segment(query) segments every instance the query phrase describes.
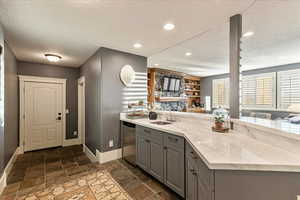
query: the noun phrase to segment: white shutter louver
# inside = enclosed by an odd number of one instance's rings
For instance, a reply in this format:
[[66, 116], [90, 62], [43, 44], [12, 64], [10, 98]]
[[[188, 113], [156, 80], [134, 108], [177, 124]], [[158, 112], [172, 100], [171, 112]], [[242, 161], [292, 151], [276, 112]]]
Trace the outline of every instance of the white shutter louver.
[[245, 108], [275, 108], [276, 92], [276, 73], [263, 73], [265, 74], [251, 75], [247, 75], [242, 77], [242, 86], [241, 84], [242, 90], [242, 106]]
[[229, 106], [229, 78], [226, 78], [222, 79], [217, 79], [213, 80], [213, 107], [216, 108], [220, 107], [224, 108], [228, 108]]
[[300, 69], [296, 69], [298, 70], [291, 70], [278, 72], [278, 108], [286, 110], [287, 109], [292, 105], [296, 104], [300, 104]]

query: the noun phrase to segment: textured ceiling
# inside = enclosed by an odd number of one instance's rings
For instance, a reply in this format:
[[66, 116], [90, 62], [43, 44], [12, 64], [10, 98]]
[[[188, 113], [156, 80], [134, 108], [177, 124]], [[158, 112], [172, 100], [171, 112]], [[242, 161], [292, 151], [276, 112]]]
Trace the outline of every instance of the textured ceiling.
[[[255, 0], [208, 0], [204, 1], [194, 0], [102, 0], [0, 0], [0, 21], [3, 25], [5, 29], [5, 37], [18, 59], [26, 61], [45, 63], [44, 53], [55, 53], [59, 54], [64, 58], [56, 64], [60, 65], [78, 67], [101, 46], [112, 48], [137, 54], [146, 56], [150, 56], [156, 54], [198, 34], [204, 33], [219, 24], [225, 23], [230, 16], [245, 11]], [[168, 22], [173, 22], [176, 26], [174, 30], [168, 32], [163, 30], [163, 25]], [[143, 47], [137, 50], [131, 46], [136, 42], [142, 43]]]
[[[243, 32], [254, 31], [254, 36], [242, 38], [242, 70], [261, 68], [300, 62], [300, 0], [258, 0], [243, 13]], [[225, 73], [229, 71], [229, 21], [217, 26], [211, 30], [192, 39], [181, 43], [170, 48], [164, 51], [149, 57], [149, 66], [153, 67], [156, 63], [160, 65], [156, 67], [171, 69], [196, 75], [205, 76]], [[192, 56], [186, 57], [184, 52], [192, 52]]]

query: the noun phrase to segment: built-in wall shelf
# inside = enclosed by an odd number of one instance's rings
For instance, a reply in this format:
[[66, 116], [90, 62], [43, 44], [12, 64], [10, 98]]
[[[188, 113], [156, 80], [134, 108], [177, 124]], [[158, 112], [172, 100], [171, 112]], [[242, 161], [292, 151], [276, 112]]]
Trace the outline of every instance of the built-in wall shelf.
[[155, 101], [158, 102], [168, 102], [183, 101], [187, 101], [187, 98], [181, 97], [159, 97], [161, 98], [156, 98]]
[[200, 96], [186, 96], [189, 98], [200, 98]]
[[190, 76], [186, 76], [184, 77], [185, 87], [185, 93], [188, 98], [187, 105], [187, 112], [201, 112], [202, 110], [203, 109], [199, 107], [200, 103], [200, 77]]
[[[182, 102], [185, 106], [184, 110], [191, 112], [199, 112], [200, 108], [200, 82], [201, 78], [200, 77], [188, 75], [183, 73], [169, 70], [154, 68], [150, 68], [148, 71], [148, 103], [153, 106], [155, 102], [159, 103], [160, 102]], [[177, 79], [181, 79], [180, 91], [174, 93], [177, 97], [168, 97], [163, 95], [165, 95], [161, 88], [161, 76], [163, 75], [172, 77], [176, 77]], [[166, 95], [171, 95], [174, 94], [170, 92]]]
[[200, 90], [195, 90], [185, 89], [186, 92], [200, 92]]

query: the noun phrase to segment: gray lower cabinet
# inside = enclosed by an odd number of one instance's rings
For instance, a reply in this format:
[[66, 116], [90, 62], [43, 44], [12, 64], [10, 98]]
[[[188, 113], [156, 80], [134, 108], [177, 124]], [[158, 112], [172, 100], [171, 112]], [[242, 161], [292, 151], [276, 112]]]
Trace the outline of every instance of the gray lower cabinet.
[[164, 174], [163, 165], [163, 157], [162, 150], [163, 152], [163, 147], [162, 138], [159, 142], [159, 139], [155, 139], [142, 130], [144, 132], [140, 134], [137, 134], [137, 159], [136, 163], [143, 169], [148, 172], [156, 178], [161, 181], [163, 181], [163, 172]]
[[196, 167], [197, 169], [195, 161], [189, 158], [187, 158], [186, 161], [186, 199], [189, 200], [198, 200], [198, 180], [199, 180], [196, 172], [195, 171]]
[[189, 200], [214, 200], [214, 171], [209, 169], [188, 143], [186, 145], [186, 153], [185, 151], [186, 157], [186, 199]]
[[144, 135], [137, 135], [137, 143], [136, 141], [137, 149], [137, 157], [136, 162], [139, 166], [145, 170], [147, 170], [149, 169], [150, 161], [150, 144], [147, 139]]
[[168, 186], [184, 198], [185, 193], [184, 162], [184, 139], [180, 137], [171, 135], [155, 130], [140, 126], [137, 126], [136, 130], [137, 132], [137, 159], [136, 164], [163, 183]]
[[164, 175], [164, 169], [163, 165], [164, 159], [162, 152], [163, 152], [163, 146], [162, 139], [159, 141], [155, 140], [150, 137], [150, 156], [149, 173], [159, 180], [159, 181], [163, 181]]
[[185, 188], [184, 165], [184, 139], [180, 137], [171, 135], [169, 134], [165, 134], [164, 137], [164, 160], [165, 180], [165, 184], [182, 196], [184, 196], [185, 192], [184, 190]]
[[296, 172], [276, 172], [254, 171], [220, 170], [210, 170], [200, 157], [193, 149], [191, 145], [181, 137], [176, 136], [140, 126], [137, 126], [136, 130], [137, 158], [137, 165], [155, 177], [187, 200], [278, 200], [296, 200], [298, 195], [300, 195], [300, 173]]

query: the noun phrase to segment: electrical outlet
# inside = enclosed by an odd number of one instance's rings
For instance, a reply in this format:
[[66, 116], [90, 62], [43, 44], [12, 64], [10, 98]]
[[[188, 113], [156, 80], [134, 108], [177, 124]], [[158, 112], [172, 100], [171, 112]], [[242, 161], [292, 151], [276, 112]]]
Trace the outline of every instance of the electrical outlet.
[[109, 147], [113, 147], [114, 145], [113, 140], [110, 140], [109, 143]]
[[76, 132], [75, 130], [73, 133], [74, 136], [77, 136], [78, 134], [77, 130]]
[[300, 200], [300, 195], [297, 195], [297, 200]]

